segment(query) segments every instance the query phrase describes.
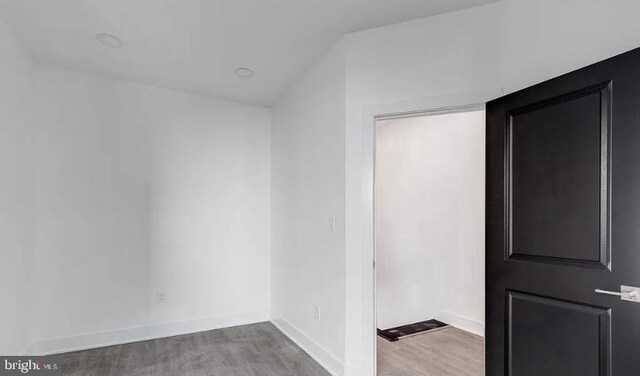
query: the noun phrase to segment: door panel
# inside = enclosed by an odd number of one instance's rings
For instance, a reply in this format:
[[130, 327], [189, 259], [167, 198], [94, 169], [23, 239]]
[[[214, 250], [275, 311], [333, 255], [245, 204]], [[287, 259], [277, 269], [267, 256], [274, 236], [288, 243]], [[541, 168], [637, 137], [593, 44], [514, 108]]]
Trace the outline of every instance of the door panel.
[[507, 144], [509, 148], [510, 181], [511, 209], [511, 242], [509, 256], [541, 261], [573, 263], [608, 267], [607, 225], [607, 141], [610, 87], [608, 83], [508, 112]]
[[509, 291], [508, 296], [508, 326], [507, 334], [509, 351], [507, 355], [507, 361], [513, 375], [528, 376], [555, 375], [570, 375], [597, 376], [606, 375], [607, 365], [609, 361], [610, 348], [608, 338], [610, 334], [609, 317], [610, 311], [605, 308], [592, 306], [522, 293]]
[[640, 372], [640, 304], [621, 300], [620, 297], [596, 294], [595, 288], [620, 292], [620, 285], [640, 286], [640, 50], [635, 50], [498, 99], [487, 104], [486, 299], [486, 364], [487, 376], [637, 376]]

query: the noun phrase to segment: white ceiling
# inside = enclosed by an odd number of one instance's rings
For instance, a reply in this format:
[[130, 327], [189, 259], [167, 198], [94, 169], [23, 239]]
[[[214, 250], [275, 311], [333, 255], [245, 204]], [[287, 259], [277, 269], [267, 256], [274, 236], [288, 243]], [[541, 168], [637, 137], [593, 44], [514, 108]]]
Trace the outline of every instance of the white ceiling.
[[[497, 0], [0, 0], [0, 16], [13, 30], [36, 62], [100, 74], [173, 89], [181, 90], [258, 105], [271, 106], [287, 85], [304, 71], [346, 33], [490, 3]], [[116, 50], [97, 43], [94, 36], [98, 33], [110, 33], [123, 38], [124, 47]], [[256, 71], [254, 78], [244, 79], [233, 74], [237, 67], [248, 67]]]

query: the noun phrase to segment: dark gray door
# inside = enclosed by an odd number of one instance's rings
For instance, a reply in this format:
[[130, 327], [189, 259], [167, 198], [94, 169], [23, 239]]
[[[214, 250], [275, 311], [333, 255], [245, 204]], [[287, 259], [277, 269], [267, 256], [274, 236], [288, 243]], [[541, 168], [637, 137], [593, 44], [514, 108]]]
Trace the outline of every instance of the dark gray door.
[[640, 49], [638, 49], [498, 99], [487, 104], [487, 172], [486, 357], [487, 376], [635, 376], [640, 375], [640, 302], [640, 296], [629, 293], [618, 296], [594, 291], [600, 289], [620, 294], [622, 285], [640, 287]]

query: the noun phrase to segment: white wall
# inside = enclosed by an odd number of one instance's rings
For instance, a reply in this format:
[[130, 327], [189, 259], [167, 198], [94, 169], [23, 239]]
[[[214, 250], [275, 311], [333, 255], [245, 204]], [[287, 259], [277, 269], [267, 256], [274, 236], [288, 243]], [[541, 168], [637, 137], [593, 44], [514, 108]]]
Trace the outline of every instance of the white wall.
[[463, 105], [482, 102], [628, 50], [640, 46], [640, 24], [636, 19], [640, 9], [640, 3], [633, 0], [606, 2], [594, 0], [504, 0], [494, 4], [348, 35], [342, 41], [346, 46], [346, 169], [346, 281], [347, 317], [346, 362], [353, 364], [350, 374], [372, 375], [374, 362], [373, 282], [371, 264], [373, 252], [373, 173], [373, 116], [377, 114]]
[[[40, 66], [34, 75], [38, 110], [41, 115], [35, 140], [34, 196], [35, 200], [35, 267], [32, 279], [32, 314], [30, 320], [34, 352], [47, 352], [209, 328], [228, 324], [267, 320], [270, 306], [270, 237], [269, 233], [270, 197], [270, 111], [265, 109]], [[166, 302], [158, 304], [156, 293], [164, 293]]]
[[[270, 110], [77, 73], [32, 64], [9, 29], [0, 23], [0, 148], [0, 284], [3, 300], [0, 316], [0, 354], [48, 353], [266, 320], [270, 319]], [[157, 292], [165, 293], [165, 303], [157, 303]]]
[[27, 323], [25, 315], [26, 307], [32, 300], [28, 295], [27, 282], [30, 271], [32, 258], [32, 196], [30, 167], [32, 163], [31, 155], [27, 150], [33, 133], [29, 130], [29, 116], [33, 110], [32, 87], [30, 77], [32, 64], [9, 29], [0, 21], [0, 109], [0, 272], [0, 354], [19, 354], [27, 345], [26, 333]]
[[[275, 323], [296, 340], [323, 364], [337, 374], [342, 374], [344, 351], [345, 272], [344, 253], [344, 117], [345, 100], [344, 61], [343, 52], [339, 46], [295, 83], [273, 110], [272, 140], [272, 314]], [[335, 232], [329, 229], [330, 218], [335, 216]], [[321, 309], [320, 321], [315, 319], [315, 310], [318, 305]]]
[[475, 111], [379, 120], [376, 127], [376, 192], [376, 228], [377, 328], [389, 328], [435, 318], [468, 331], [483, 334], [484, 320], [484, 172], [485, 126], [484, 111]]

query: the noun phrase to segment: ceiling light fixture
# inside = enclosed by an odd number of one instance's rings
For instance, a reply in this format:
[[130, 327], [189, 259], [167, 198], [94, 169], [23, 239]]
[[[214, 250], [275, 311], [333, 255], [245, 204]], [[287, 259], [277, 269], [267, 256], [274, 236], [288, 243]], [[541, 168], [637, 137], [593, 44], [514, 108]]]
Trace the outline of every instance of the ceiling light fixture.
[[101, 43], [107, 46], [114, 48], [119, 48], [123, 46], [123, 41], [119, 38], [113, 35], [104, 33], [98, 33], [100, 34], [96, 34], [96, 39]]
[[236, 75], [237, 75], [243, 78], [248, 78], [252, 77], [255, 73], [253, 70], [246, 68], [239, 68], [235, 70]]

